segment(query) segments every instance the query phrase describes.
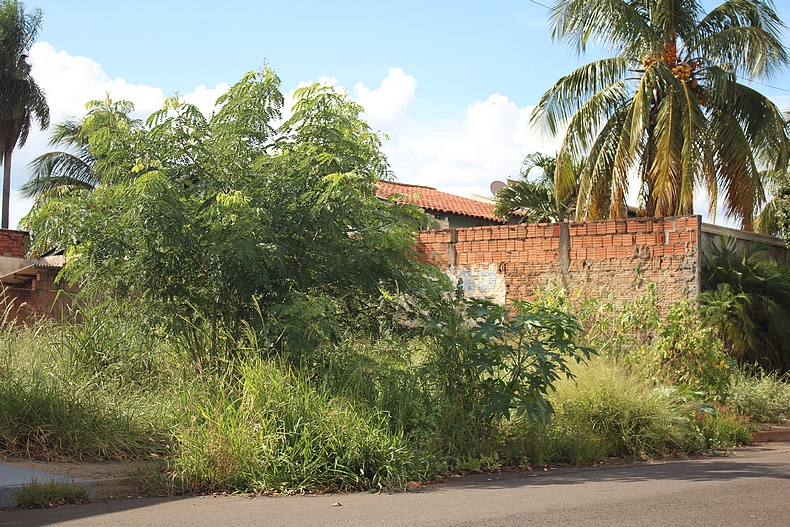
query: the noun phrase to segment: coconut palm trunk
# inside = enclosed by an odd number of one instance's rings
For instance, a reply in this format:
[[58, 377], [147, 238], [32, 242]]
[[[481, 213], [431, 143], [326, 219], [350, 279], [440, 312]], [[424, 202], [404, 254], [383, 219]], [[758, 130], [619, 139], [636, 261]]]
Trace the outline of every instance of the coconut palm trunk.
[[3, 165], [3, 194], [1, 227], [5, 229], [9, 228], [11, 177], [11, 162], [14, 148], [23, 146], [27, 139], [33, 119], [37, 120], [43, 130], [49, 126], [49, 109], [43, 92], [30, 75], [31, 66], [27, 61], [30, 50], [41, 24], [42, 12], [38, 9], [26, 15], [24, 4], [16, 0], [0, 0], [0, 159]]
[[5, 229], [9, 229], [9, 215], [10, 201], [11, 179], [11, 167], [13, 151], [19, 137], [20, 129], [13, 121], [7, 120], [0, 120], [0, 163], [3, 167], [2, 215], [2, 219], [0, 223], [0, 228]]
[[11, 162], [13, 150], [9, 150], [3, 153], [3, 181], [2, 204], [2, 221], [0, 225], [1, 229], [8, 229], [9, 227], [10, 190], [11, 182]]

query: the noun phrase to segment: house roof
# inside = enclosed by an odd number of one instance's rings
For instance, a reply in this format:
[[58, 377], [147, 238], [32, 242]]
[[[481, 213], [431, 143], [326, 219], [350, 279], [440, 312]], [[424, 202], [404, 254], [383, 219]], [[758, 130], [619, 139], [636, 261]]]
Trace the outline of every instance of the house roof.
[[393, 194], [399, 194], [407, 196], [406, 198], [398, 198], [397, 201], [403, 203], [412, 203], [424, 209], [439, 212], [505, 223], [501, 219], [495, 218], [492, 212], [493, 207], [491, 203], [487, 203], [466, 198], [439, 191], [431, 187], [398, 183], [387, 181], [379, 181], [377, 195], [381, 198], [387, 198]]

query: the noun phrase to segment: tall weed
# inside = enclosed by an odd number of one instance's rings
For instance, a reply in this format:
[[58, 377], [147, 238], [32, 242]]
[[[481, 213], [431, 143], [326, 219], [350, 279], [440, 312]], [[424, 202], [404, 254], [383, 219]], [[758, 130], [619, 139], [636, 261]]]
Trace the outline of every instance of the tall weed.
[[401, 433], [391, 430], [386, 416], [356, 405], [348, 399], [336, 397], [309, 382], [304, 372], [294, 371], [285, 365], [255, 359], [234, 363], [226, 373], [220, 374], [206, 387], [185, 394], [183, 401], [186, 413], [175, 434], [179, 453], [175, 459], [175, 466], [186, 480], [201, 488], [252, 491], [302, 491], [312, 488], [344, 490], [361, 490], [404, 486], [408, 479], [418, 477], [409, 445]]
[[776, 373], [768, 373], [758, 368], [736, 370], [727, 400], [727, 403], [734, 412], [741, 415], [747, 415], [755, 421], [763, 423], [780, 423], [790, 418], [790, 374], [785, 374], [781, 376]]

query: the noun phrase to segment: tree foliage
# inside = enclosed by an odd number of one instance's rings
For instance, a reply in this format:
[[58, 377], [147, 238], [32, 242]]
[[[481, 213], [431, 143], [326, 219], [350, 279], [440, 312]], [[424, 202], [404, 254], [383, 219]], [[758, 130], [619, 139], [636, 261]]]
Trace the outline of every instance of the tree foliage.
[[48, 128], [49, 122], [49, 110], [44, 94], [31, 75], [31, 67], [27, 60], [29, 50], [35, 40], [41, 24], [42, 12], [38, 9], [26, 14], [24, 4], [15, 0], [1, 0], [0, 5], [0, 163], [4, 167], [3, 182], [2, 215], [0, 226], [6, 230], [9, 226], [9, 215], [12, 155], [14, 148], [24, 146], [30, 131], [33, 119], [37, 120], [42, 129]]
[[282, 119], [283, 100], [279, 80], [271, 69], [249, 73], [217, 101], [222, 108], [209, 120], [195, 107], [172, 97], [143, 123], [130, 118], [131, 104], [93, 101], [75, 139], [91, 161], [91, 183], [45, 201], [25, 219], [39, 250], [55, 245], [68, 248], [65, 276], [93, 297], [106, 297], [145, 310], [170, 323], [208, 324], [216, 337], [218, 326], [237, 332], [243, 321], [288, 319], [287, 330], [275, 336], [281, 344], [310, 341], [315, 329], [324, 336], [340, 325], [374, 327], [382, 304], [404, 292], [416, 292], [430, 284], [425, 275], [433, 272], [413, 259], [413, 234], [427, 221], [419, 207], [380, 201], [375, 194], [377, 180], [391, 174], [377, 136], [359, 116], [362, 108], [327, 86], [314, 85], [296, 90], [292, 116]]
[[727, 0], [706, 14], [697, 0], [652, 0], [648, 1], [606, 0], [558, 0], [551, 9], [552, 37], [569, 43], [581, 54], [591, 41], [599, 41], [614, 51], [615, 56], [587, 64], [557, 81], [538, 104], [532, 119], [555, 135], [565, 129], [556, 176], [558, 186], [566, 184], [573, 160], [587, 155], [579, 186], [577, 220], [625, 216], [630, 177], [637, 175], [640, 200], [647, 216], [664, 216], [692, 214], [695, 188], [705, 189], [713, 212], [721, 200], [725, 212], [749, 228], [765, 199], [761, 169], [784, 169], [788, 161], [788, 138], [782, 114], [768, 98], [738, 81], [770, 79], [788, 64], [788, 53], [781, 40], [782, 23], [769, 0]]

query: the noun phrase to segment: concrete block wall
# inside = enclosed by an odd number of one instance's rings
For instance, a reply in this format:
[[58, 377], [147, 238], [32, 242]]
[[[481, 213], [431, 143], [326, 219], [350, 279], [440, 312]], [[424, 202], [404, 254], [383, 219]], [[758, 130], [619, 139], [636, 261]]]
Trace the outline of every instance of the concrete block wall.
[[699, 216], [668, 218], [635, 218], [578, 223], [513, 225], [492, 226], [423, 232], [418, 235], [416, 246], [424, 261], [438, 265], [455, 279], [462, 280], [468, 296], [493, 298], [500, 301], [527, 300], [541, 287], [554, 283], [572, 292], [580, 292], [582, 297], [605, 297], [611, 295], [616, 303], [630, 301], [641, 295], [644, 289], [644, 281], [636, 278], [649, 279], [657, 285], [660, 296], [667, 306], [686, 295], [693, 297], [700, 292], [699, 247], [701, 220]]

